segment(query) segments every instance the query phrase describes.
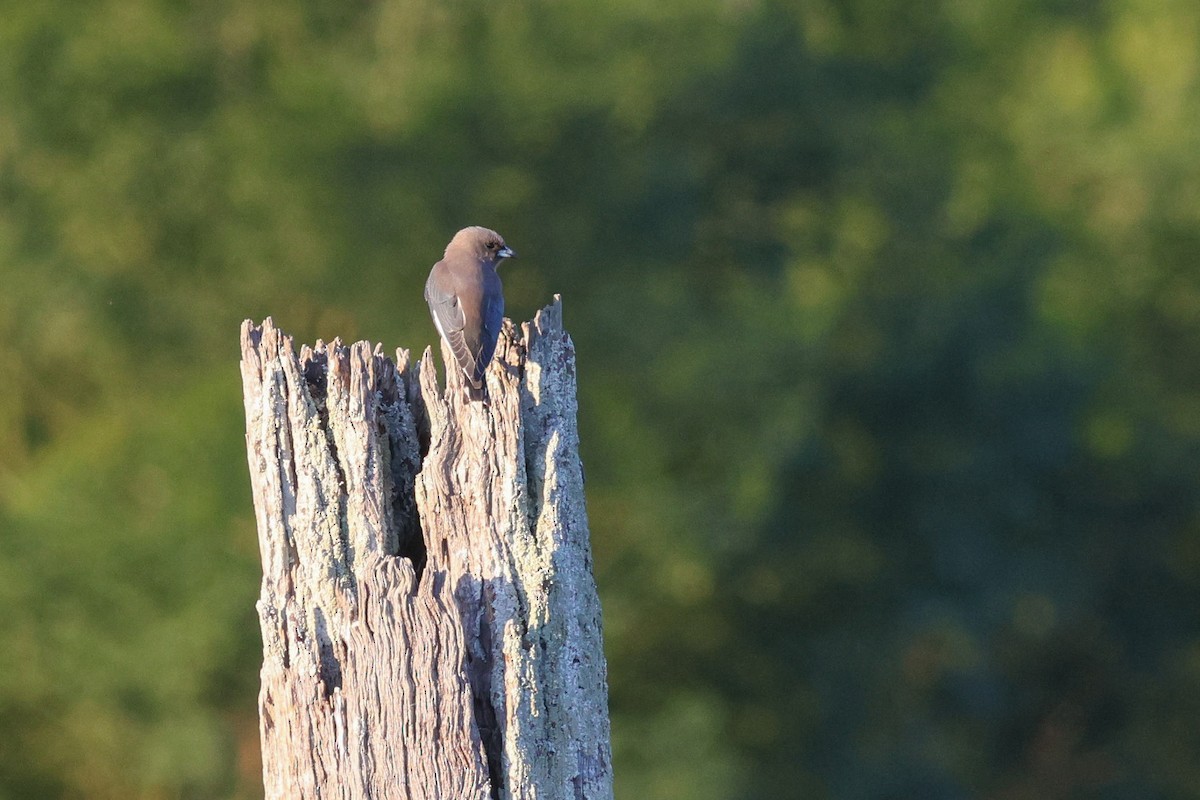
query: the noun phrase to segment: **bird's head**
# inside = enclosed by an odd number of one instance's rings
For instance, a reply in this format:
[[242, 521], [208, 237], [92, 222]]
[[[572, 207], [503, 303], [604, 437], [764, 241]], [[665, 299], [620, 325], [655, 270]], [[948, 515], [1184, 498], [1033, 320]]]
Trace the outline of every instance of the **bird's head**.
[[447, 247], [446, 252], [447, 256], [457, 253], [466, 253], [482, 261], [491, 262], [496, 265], [506, 258], [512, 258], [516, 256], [515, 252], [505, 244], [503, 237], [494, 231], [480, 226], [472, 226], [460, 230], [453, 238]]

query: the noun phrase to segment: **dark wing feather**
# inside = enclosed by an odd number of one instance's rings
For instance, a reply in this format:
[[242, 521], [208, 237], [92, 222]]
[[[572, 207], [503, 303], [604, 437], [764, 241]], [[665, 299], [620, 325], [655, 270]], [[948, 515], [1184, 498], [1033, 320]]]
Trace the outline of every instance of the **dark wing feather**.
[[479, 325], [471, 318], [475, 315], [460, 301], [456, 277], [445, 261], [438, 261], [431, 272], [425, 288], [425, 296], [435, 324], [459, 365], [473, 383], [478, 384], [477, 374], [482, 372], [479, 363]]
[[501, 282], [497, 272], [492, 268], [485, 268], [483, 272], [483, 292], [480, 325], [480, 333], [475, 371], [471, 373], [476, 381], [482, 381], [487, 367], [493, 359], [504, 314], [504, 301]]

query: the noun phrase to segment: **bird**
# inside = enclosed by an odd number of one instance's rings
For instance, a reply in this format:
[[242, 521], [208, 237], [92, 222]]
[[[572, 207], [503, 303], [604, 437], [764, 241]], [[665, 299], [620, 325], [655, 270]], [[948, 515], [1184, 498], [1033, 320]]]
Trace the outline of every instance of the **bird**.
[[472, 401], [486, 400], [485, 371], [493, 358], [504, 313], [503, 287], [496, 268], [505, 260], [517, 255], [494, 230], [478, 226], [469, 226], [457, 232], [446, 247], [443, 258], [434, 265], [426, 282], [424, 294], [436, 327], [466, 377], [468, 399]]

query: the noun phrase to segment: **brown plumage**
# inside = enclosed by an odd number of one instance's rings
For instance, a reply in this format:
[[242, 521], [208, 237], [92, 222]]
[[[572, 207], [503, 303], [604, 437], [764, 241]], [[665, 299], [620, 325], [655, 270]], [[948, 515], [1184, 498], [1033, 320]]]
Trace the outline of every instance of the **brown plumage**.
[[434, 323], [466, 377], [470, 400], [485, 399], [484, 379], [485, 371], [493, 357], [504, 312], [502, 285], [496, 268], [505, 258], [516, 257], [500, 235], [487, 228], [472, 226], [460, 230], [447, 246], [443, 258], [433, 266], [426, 284], [424, 296], [429, 306]]

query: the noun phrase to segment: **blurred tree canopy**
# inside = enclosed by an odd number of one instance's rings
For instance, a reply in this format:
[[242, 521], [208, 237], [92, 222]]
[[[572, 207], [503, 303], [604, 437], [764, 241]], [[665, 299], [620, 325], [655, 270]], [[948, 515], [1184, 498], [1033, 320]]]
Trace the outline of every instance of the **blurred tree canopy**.
[[435, 340], [420, 293], [427, 270], [458, 226], [481, 223], [501, 230], [522, 256], [504, 274], [510, 315], [522, 320], [560, 291], [580, 357], [580, 408], [594, 547], [607, 624], [618, 797], [703, 800], [789, 798], [1179, 798], [1200, 796], [1200, 44], [1200, 6], [1192, 0], [989, 0], [973, 3], [896, 0], [675, 0], [570, 4], [523, 0], [492, 3], [97, 0], [4, 4], [0, 38], [0, 549], [0, 798], [216, 798], [261, 796], [257, 759], [257, 549], [245, 472], [236, 342], [239, 321], [269, 315], [300, 340], [365, 338], [419, 349]]

